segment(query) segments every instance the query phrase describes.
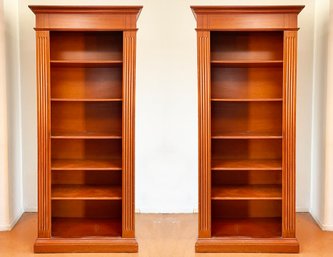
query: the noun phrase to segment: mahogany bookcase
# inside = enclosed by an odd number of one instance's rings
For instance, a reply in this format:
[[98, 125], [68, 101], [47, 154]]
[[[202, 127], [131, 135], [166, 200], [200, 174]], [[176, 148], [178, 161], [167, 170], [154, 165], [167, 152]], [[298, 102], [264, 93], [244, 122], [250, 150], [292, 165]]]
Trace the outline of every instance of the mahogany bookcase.
[[299, 252], [299, 244], [295, 236], [295, 128], [297, 44], [297, 16], [304, 6], [192, 6], [192, 10], [197, 21], [199, 133], [199, 233], [196, 248], [196, 252]]
[[34, 246], [35, 252], [138, 252], [138, 246], [135, 236], [134, 207], [134, 136], [135, 90], [136, 22], [142, 7], [134, 6], [29, 6], [36, 16], [36, 42], [38, 133], [38, 237]]

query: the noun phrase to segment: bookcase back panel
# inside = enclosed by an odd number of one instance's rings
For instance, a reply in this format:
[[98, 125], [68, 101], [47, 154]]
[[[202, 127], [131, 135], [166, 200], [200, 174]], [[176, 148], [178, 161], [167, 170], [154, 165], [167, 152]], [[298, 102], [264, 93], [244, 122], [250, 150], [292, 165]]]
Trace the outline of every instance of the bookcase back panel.
[[85, 132], [89, 133], [100, 132], [109, 133], [117, 135], [121, 135], [122, 125], [122, 102], [52, 102], [51, 109], [51, 124], [52, 134], [63, 133], [83, 133]]
[[277, 184], [281, 184], [282, 179], [282, 175], [280, 171], [258, 170], [233, 170], [229, 171], [225, 170], [225, 171], [212, 172], [212, 185], [252, 185]]
[[243, 68], [238, 67], [234, 68], [218, 66], [212, 66], [211, 73], [212, 82], [211, 91], [211, 99], [259, 99], [282, 98], [283, 78], [283, 71], [281, 67], [241, 67]]
[[56, 99], [122, 99], [122, 66], [116, 66], [114, 67], [69, 67], [52, 67], [51, 72], [51, 98]]
[[121, 218], [121, 201], [99, 200], [100, 201], [88, 200], [56, 200], [52, 202], [52, 217], [65, 218]]
[[227, 201], [212, 201], [212, 219], [223, 218], [266, 218], [281, 217], [282, 213], [282, 204], [280, 200], [236, 200], [232, 201], [231, 199]]
[[283, 32], [260, 32], [256, 31], [248, 32], [238, 32], [211, 32], [211, 59], [214, 60], [283, 60]]
[[243, 238], [251, 239], [258, 238], [280, 238], [282, 234], [281, 218], [245, 218], [241, 219], [233, 218], [228, 219], [221, 219], [213, 220], [212, 231], [212, 237], [226, 237]]
[[234, 140], [226, 139], [228, 140], [212, 140], [212, 159], [243, 160], [260, 160], [267, 159], [269, 160], [274, 159], [281, 160], [282, 156], [282, 140], [278, 139], [264, 140], [259, 139], [249, 140], [238, 139]]
[[120, 237], [122, 229], [121, 222], [121, 201], [97, 201], [81, 200], [71, 201], [65, 200], [67, 201], [52, 201], [52, 237], [71, 238], [107, 237]]
[[116, 171], [114, 172], [93, 170], [85, 171], [81, 170], [69, 171], [60, 171], [52, 172], [52, 184], [56, 185], [57, 184], [80, 185], [122, 185], [122, 175], [121, 171]]
[[89, 32], [69, 31], [71, 32], [61, 31], [58, 32], [52, 31], [50, 37], [51, 60], [122, 60], [123, 56], [123, 43], [122, 45], [123, 33], [121, 32]]
[[99, 140], [86, 140], [76, 139], [72, 140], [64, 139], [53, 139], [52, 141], [51, 152], [52, 160], [62, 159], [63, 160], [106, 160], [121, 159], [122, 149], [122, 144], [121, 140], [105, 140], [107, 139]]
[[211, 114], [212, 118], [211, 123], [212, 134], [225, 133], [237, 133], [242, 132], [246, 133], [257, 132], [265, 132], [263, 133], [282, 135], [282, 102], [213, 102], [211, 106]]
[[122, 233], [121, 218], [116, 219], [108, 217], [104, 219], [98, 218], [52, 218], [52, 236], [55, 238], [82, 239], [86, 239], [100, 237], [109, 239], [112, 237], [120, 238]]

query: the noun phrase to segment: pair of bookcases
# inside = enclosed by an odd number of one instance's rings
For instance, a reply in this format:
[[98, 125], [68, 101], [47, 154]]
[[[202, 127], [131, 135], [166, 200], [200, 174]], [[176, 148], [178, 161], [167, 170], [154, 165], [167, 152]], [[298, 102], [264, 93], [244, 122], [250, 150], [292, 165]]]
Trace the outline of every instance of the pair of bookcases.
[[[38, 119], [38, 238], [35, 244], [35, 252], [136, 252], [138, 248], [134, 231], [134, 134], [136, 21], [142, 7], [134, 6], [74, 6], [30, 6], [36, 16], [37, 59]], [[197, 252], [257, 252], [298, 252], [299, 248], [295, 235], [295, 113], [297, 30], [297, 16], [303, 7], [299, 6], [215, 7], [198, 7], [191, 7], [197, 19], [198, 50], [199, 114], [199, 234], [196, 248]]]

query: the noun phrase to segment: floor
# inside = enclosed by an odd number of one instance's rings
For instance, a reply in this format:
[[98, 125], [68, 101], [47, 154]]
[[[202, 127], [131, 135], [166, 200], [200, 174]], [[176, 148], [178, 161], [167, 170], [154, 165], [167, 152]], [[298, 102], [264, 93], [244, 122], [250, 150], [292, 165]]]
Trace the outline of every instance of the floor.
[[[194, 254], [194, 247], [197, 231], [197, 215], [193, 214], [138, 214], [136, 217], [136, 232], [139, 245], [139, 254], [41, 254], [35, 255], [39, 257], [47, 256], [52, 257], [56, 256], [67, 257], [72, 256], [79, 257], [83, 256], [88, 257], [93, 256], [100, 257], [104, 256], [121, 257], [217, 257], [238, 257], [242, 256], [251, 257], [257, 256], [262, 257], [306, 256], [313, 257], [333, 257], [333, 232], [324, 232], [319, 229], [309, 214], [297, 214], [297, 234], [301, 247], [301, 252], [299, 255], [291, 254]], [[37, 218], [36, 213], [25, 213], [12, 231], [8, 232], [0, 232], [0, 257], [8, 257], [33, 256], [33, 244], [36, 236]]]

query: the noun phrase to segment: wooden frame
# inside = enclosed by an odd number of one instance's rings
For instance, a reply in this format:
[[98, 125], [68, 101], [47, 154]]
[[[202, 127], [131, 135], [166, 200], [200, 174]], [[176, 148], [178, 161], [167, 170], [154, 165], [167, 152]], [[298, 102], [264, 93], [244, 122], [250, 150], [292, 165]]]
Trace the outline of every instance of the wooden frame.
[[[35, 252], [138, 252], [138, 245], [135, 237], [134, 206], [134, 149], [135, 95], [136, 22], [142, 7], [138, 6], [29, 6], [36, 16], [36, 42], [38, 133], [38, 236], [34, 248]], [[80, 158], [75, 164], [74, 158]], [[84, 158], [95, 158], [93, 161]], [[82, 217], [82, 221], [75, 217]]]
[[299, 252], [299, 244], [295, 236], [295, 138], [297, 39], [297, 15], [305, 6], [191, 6], [197, 22], [199, 133], [199, 233], [195, 252], [286, 252], [295, 253]]

